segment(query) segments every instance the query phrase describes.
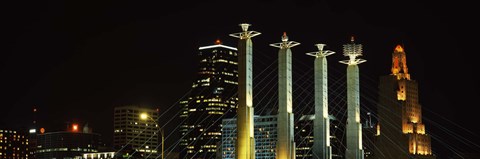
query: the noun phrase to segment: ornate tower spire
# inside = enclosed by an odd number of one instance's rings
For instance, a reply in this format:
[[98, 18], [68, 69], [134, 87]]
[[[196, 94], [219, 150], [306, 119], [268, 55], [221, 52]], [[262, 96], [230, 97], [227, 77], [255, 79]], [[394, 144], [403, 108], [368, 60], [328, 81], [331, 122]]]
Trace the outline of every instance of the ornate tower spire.
[[394, 50], [394, 51], [392, 55], [392, 69], [391, 67], [392, 75], [398, 76], [397, 77], [397, 79], [405, 79], [410, 80], [410, 75], [409, 75], [407, 66], [406, 61], [406, 55], [402, 46], [401, 45], [397, 45]]

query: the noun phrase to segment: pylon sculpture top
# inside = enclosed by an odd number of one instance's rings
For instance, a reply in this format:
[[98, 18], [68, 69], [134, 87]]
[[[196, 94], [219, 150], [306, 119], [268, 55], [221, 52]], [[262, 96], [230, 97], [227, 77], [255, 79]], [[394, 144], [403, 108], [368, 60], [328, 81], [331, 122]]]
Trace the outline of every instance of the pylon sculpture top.
[[288, 41], [288, 35], [287, 37], [286, 32], [284, 32], [284, 33], [281, 40], [283, 41], [279, 43], [270, 44], [270, 46], [276, 47], [282, 49], [289, 48], [299, 45], [300, 43], [293, 41]]
[[321, 57], [325, 57], [335, 53], [335, 52], [328, 50], [324, 50], [324, 47], [327, 45], [325, 44], [318, 44], [314, 45], [317, 46], [318, 50], [317, 52], [313, 52], [305, 53], [308, 55], [316, 57], [316, 58]]
[[341, 63], [349, 65], [354, 65], [366, 62], [366, 60], [362, 59], [356, 59], [357, 56], [362, 56], [362, 45], [360, 44], [355, 44], [353, 35], [351, 38], [351, 43], [349, 44], [344, 44], [343, 46], [344, 56], [348, 56], [349, 58], [349, 60], [338, 61]]
[[230, 36], [242, 39], [246, 39], [251, 38], [253, 37], [261, 34], [260, 32], [252, 31], [248, 31], [249, 26], [251, 26], [251, 24], [243, 23], [239, 24], [239, 26], [241, 26], [243, 32], [237, 33], [229, 34]]

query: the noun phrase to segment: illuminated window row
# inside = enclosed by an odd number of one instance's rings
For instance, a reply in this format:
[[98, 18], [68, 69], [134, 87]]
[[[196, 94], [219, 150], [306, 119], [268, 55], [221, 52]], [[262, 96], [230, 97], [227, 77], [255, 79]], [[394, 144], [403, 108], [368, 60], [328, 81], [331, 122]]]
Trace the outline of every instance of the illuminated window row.
[[215, 75], [215, 72], [211, 71], [200, 71], [202, 72], [198, 72], [198, 74], [208, 74]]
[[221, 72], [221, 74], [230, 76], [234, 76], [234, 74], [229, 72]]
[[213, 107], [210, 107], [206, 108], [206, 110], [224, 110], [224, 108]]
[[221, 98], [211, 98], [209, 99], [204, 99], [203, 102], [221, 102]]
[[206, 82], [210, 82], [210, 78], [206, 78], [206, 79], [197, 80], [197, 82], [203, 83]]
[[209, 132], [206, 134], [211, 135], [216, 135], [220, 136], [223, 134], [220, 132]]
[[224, 80], [225, 83], [233, 84], [238, 85], [238, 82], [228, 80]]
[[11, 133], [16, 134], [16, 131], [8, 130], [4, 130], [0, 129], [0, 133], [4, 132], [7, 133]]
[[224, 112], [214, 111], [209, 111], [208, 114], [217, 114], [221, 115], [225, 113]]
[[208, 103], [208, 106], [216, 106], [227, 107], [227, 104], [223, 103]]

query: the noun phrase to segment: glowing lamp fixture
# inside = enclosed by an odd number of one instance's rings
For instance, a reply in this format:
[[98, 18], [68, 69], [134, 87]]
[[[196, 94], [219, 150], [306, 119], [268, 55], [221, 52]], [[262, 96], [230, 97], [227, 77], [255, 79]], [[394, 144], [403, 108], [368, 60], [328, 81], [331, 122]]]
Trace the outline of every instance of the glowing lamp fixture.
[[148, 114], [146, 113], [141, 113], [140, 115], [140, 119], [143, 120], [147, 120], [148, 118]]
[[72, 124], [72, 131], [74, 132], [78, 132], [78, 124]]
[[222, 44], [221, 40], [219, 39], [218, 38], [215, 42], [216, 45], [218, 45]]

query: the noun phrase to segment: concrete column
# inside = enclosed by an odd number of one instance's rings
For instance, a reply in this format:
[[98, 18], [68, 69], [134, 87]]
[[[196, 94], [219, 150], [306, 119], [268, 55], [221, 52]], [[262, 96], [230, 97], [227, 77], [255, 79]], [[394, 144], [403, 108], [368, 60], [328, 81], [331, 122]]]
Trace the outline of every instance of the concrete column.
[[253, 57], [252, 42], [250, 38], [261, 34], [258, 32], [252, 31], [248, 31], [249, 24], [244, 23], [240, 24], [243, 32], [232, 34], [229, 35], [240, 39], [238, 45], [238, 72], [239, 70], [238, 79], [238, 94], [237, 123], [237, 139], [235, 149], [235, 159], [254, 159], [255, 157], [254, 123], [253, 113], [254, 115], [253, 100]]
[[358, 65], [352, 64], [353, 65], [348, 65], [347, 70], [347, 102], [348, 100], [347, 107], [348, 111], [347, 126], [346, 135], [347, 133], [347, 142], [346, 159], [363, 159], [364, 155], [362, 141], [362, 128], [360, 120], [360, 109], [359, 76], [359, 72]]

